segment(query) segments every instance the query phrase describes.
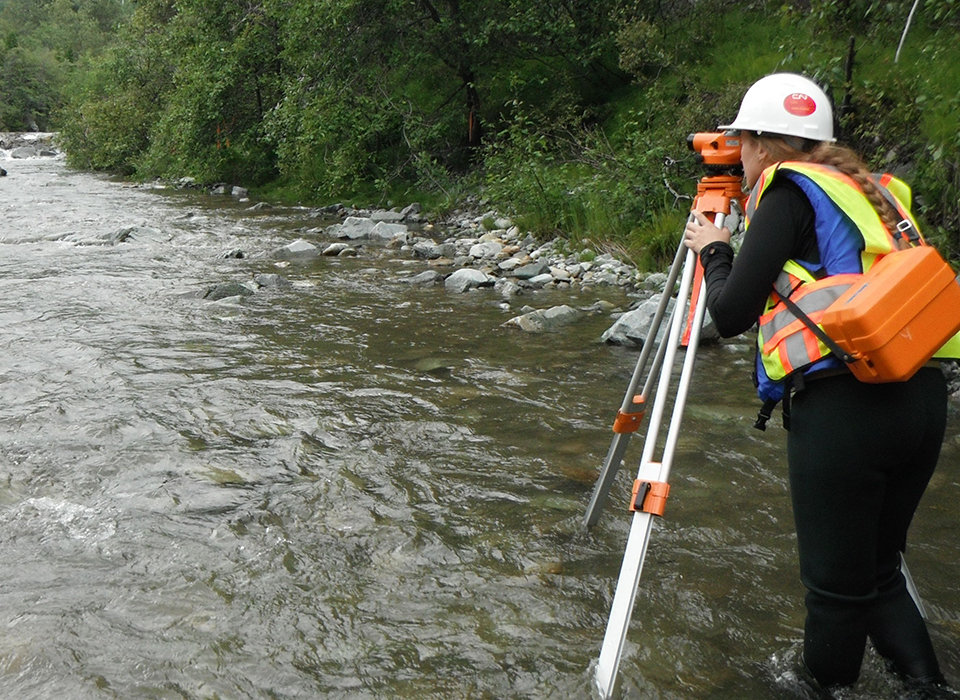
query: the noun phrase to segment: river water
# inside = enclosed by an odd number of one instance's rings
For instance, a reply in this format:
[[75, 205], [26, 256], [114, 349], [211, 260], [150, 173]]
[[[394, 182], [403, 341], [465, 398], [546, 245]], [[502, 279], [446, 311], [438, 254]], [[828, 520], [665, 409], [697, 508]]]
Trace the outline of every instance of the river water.
[[[632, 301], [619, 290], [541, 292], [521, 297], [506, 311], [493, 290], [462, 294], [395, 283], [398, 277], [422, 269], [399, 253], [370, 247], [356, 258], [325, 258], [280, 268], [261, 254], [298, 238], [318, 223], [302, 208], [251, 211], [250, 204], [204, 194], [151, 190], [69, 170], [58, 159], [4, 160], [10, 176], [0, 179], [0, 557], [0, 698], [36, 699], [566, 699], [588, 698], [630, 522], [625, 509], [641, 445], [636, 437], [599, 525], [587, 534], [580, 524], [637, 352], [598, 343], [609, 317], [590, 316], [563, 334], [532, 335], [500, 326], [522, 306], [587, 305], [602, 298], [624, 307]], [[752, 354], [746, 341], [701, 347], [673, 473], [671, 506], [655, 527], [621, 668], [618, 698], [802, 698], [791, 678], [803, 621], [779, 420], [764, 434], [750, 427], [757, 407], [747, 378]], [[960, 414], [955, 400], [942, 462], [917, 517], [908, 559], [931, 618], [932, 633], [947, 676], [960, 683]], [[196, 295], [217, 282], [237, 282], [263, 272], [281, 273], [293, 285], [230, 302], [205, 302]], [[898, 687], [871, 653], [853, 700], [897, 698]], [[124, 244], [104, 240], [124, 226], [148, 227]], [[224, 251], [245, 250], [244, 259], [223, 259]]]

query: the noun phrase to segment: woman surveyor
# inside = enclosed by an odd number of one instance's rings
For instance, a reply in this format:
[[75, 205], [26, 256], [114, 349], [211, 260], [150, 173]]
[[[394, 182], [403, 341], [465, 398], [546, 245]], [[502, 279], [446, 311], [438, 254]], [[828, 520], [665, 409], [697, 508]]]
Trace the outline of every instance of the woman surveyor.
[[[958, 697], [946, 685], [923, 618], [909, 592], [900, 566], [908, 528], [937, 463], [946, 425], [947, 393], [945, 376], [935, 363], [923, 367], [908, 381], [880, 384], [862, 383], [814, 337], [802, 323], [796, 334], [810, 356], [792, 366], [790, 357], [764, 343], [765, 326], [785, 308], [777, 292], [788, 295], [802, 284], [841, 273], [863, 273], [878, 257], [897, 248], [898, 224], [906, 218], [912, 223], [909, 187], [895, 178], [875, 179], [853, 151], [834, 142], [832, 109], [826, 94], [812, 81], [799, 75], [780, 73], [766, 76], [748, 88], [734, 122], [718, 129], [740, 132], [744, 176], [751, 191], [742, 246], [735, 258], [728, 229], [720, 229], [697, 210], [684, 230], [684, 243], [699, 255], [705, 272], [707, 307], [722, 337], [736, 336], [760, 322], [756, 376], [760, 397], [768, 405], [790, 397], [787, 450], [790, 491], [797, 535], [801, 579], [806, 589], [806, 621], [798, 675], [827, 698], [832, 688], [852, 685], [858, 678], [868, 638], [890, 667], [925, 697]], [[948, 351], [955, 355], [960, 339], [952, 339]]]

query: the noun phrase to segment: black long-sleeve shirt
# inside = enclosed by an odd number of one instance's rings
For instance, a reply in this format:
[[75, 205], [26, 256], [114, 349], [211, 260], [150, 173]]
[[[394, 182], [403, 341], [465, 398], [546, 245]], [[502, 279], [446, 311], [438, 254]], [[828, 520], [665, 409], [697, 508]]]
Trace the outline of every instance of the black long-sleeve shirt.
[[787, 260], [793, 259], [820, 264], [820, 255], [816, 240], [813, 207], [801, 188], [786, 177], [777, 177], [764, 193], [761, 202], [753, 216], [736, 260], [731, 245], [720, 242], [712, 243], [702, 249], [700, 255], [706, 283], [706, 303], [719, 334], [723, 337], [733, 337], [751, 328], [762, 313], [775, 281]]

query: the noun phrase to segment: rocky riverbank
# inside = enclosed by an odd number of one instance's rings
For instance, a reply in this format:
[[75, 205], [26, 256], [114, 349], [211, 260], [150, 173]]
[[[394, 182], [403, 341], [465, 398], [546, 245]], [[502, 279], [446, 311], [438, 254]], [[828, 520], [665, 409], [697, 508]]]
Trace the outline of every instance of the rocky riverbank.
[[[631, 265], [609, 254], [587, 250], [572, 250], [567, 242], [559, 238], [544, 242], [522, 232], [510, 219], [492, 212], [460, 212], [442, 221], [426, 221], [419, 206], [414, 204], [400, 210], [364, 210], [337, 205], [318, 210], [311, 216], [336, 222], [302, 229], [302, 237], [278, 250], [263, 253], [280, 266], [324, 256], [364, 256], [387, 251], [423, 264], [396, 278], [397, 283], [427, 286], [442, 286], [449, 293], [462, 294], [485, 289], [499, 296], [505, 312], [518, 308], [520, 313], [509, 318], [503, 325], [534, 333], [558, 331], [586, 315], [609, 314], [612, 324], [599, 340], [620, 345], [642, 345], [667, 278], [663, 273], [643, 274]], [[598, 287], [618, 288], [630, 299], [626, 309], [602, 302], [578, 309], [565, 304], [537, 309], [538, 290], [588, 290]], [[246, 198], [246, 191], [218, 186], [213, 192]], [[703, 335], [706, 342], [717, 339], [709, 321]], [[248, 257], [244, 250], [225, 251], [224, 257]], [[222, 290], [207, 290], [208, 297], [222, 298]], [[258, 290], [259, 283], [248, 283], [250, 293]]]
[[[373, 248], [386, 249], [422, 262], [422, 267], [396, 279], [398, 284], [442, 285], [448, 293], [462, 294], [485, 289], [500, 296], [505, 311], [520, 310], [502, 325], [533, 333], [557, 332], [587, 315], [608, 314], [612, 325], [599, 337], [600, 342], [639, 347], [645, 340], [668, 276], [662, 272], [645, 273], [607, 253], [598, 254], [592, 250], [571, 250], [568, 242], [558, 238], [544, 242], [520, 231], [513, 221], [495, 212], [460, 211], [440, 221], [426, 222], [419, 205], [413, 204], [401, 210], [366, 210], [336, 205], [313, 212], [316, 218], [336, 217], [336, 223], [302, 229], [303, 238], [265, 255], [281, 266], [321, 256], [363, 256]], [[537, 305], [537, 290], [587, 289], [599, 286], [619, 287], [631, 301], [626, 309], [603, 303], [577, 308], [565, 304], [551, 306]], [[271, 273], [246, 284], [245, 294], [285, 284], [283, 278]], [[960, 400], [960, 367], [956, 362], [943, 365], [954, 397]], [[707, 312], [701, 337], [704, 343], [718, 342], [719, 338]], [[206, 299], [220, 299], [231, 294], [218, 286], [206, 291]], [[214, 192], [246, 198], [246, 192], [220, 186]], [[245, 257], [243, 251], [229, 251], [224, 257]], [[755, 343], [752, 333], [735, 342]], [[523, 297], [530, 302], [518, 305], [516, 297]]]
[[57, 134], [53, 132], [0, 132], [0, 152], [8, 159], [22, 159], [38, 157], [56, 157], [62, 154], [56, 143]]
[[[457, 211], [441, 219], [427, 219], [418, 203], [395, 209], [362, 209], [338, 204], [309, 211], [306, 218], [318, 220], [318, 226], [305, 226], [297, 240], [277, 250], [253, 252], [234, 250], [221, 253], [224, 258], [262, 257], [271, 260], [274, 269], [321, 256], [364, 256], [389, 252], [423, 264], [407, 267], [408, 273], [397, 277], [397, 284], [442, 286], [447, 293], [461, 294], [482, 290], [498, 295], [505, 313], [517, 311], [502, 326], [530, 333], [559, 332], [586, 316], [607, 315], [611, 324], [598, 340], [604, 343], [640, 347], [646, 337], [668, 276], [663, 273], [644, 273], [617, 257], [590, 249], [573, 249], [567, 240], [556, 238], [545, 242], [522, 232], [510, 219], [493, 210], [480, 211], [478, 207]], [[0, 150], [9, 159], [61, 157], [54, 133], [0, 133]], [[626, 308], [603, 302], [584, 307], [538, 304], [538, 290], [588, 290], [595, 287], [618, 287], [627, 298]], [[200, 291], [198, 296], [213, 302], [289, 286], [281, 273], [271, 271], [241, 282], [220, 283]], [[165, 238], [163, 232], [130, 226], [108, 234], [100, 242], [110, 244]], [[222, 184], [206, 189], [211, 196], [231, 196], [256, 211], [272, 208], [267, 202], [252, 203], [245, 188]], [[953, 395], [960, 400], [960, 367], [955, 362], [944, 365]], [[701, 339], [704, 344], [720, 340], [707, 313]], [[178, 188], [202, 189], [187, 177], [174, 185]], [[735, 342], [754, 343], [750, 333]]]

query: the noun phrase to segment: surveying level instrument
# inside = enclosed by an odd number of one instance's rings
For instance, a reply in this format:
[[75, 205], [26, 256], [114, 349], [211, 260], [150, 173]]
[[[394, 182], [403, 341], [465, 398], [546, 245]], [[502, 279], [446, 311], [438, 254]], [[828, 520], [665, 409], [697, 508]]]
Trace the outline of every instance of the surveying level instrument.
[[[695, 253], [685, 247], [682, 237], [656, 312], [613, 428], [615, 435], [586, 513], [585, 523], [588, 528], [596, 523], [626, 450], [630, 435], [638, 430], [655, 383], [654, 400], [630, 507], [632, 522], [619, 577], [595, 674], [596, 684], [603, 700], [608, 700], [612, 695], [655, 516], [662, 516], [669, 491], [668, 479], [679, 436], [679, 429], [692, 375], [706, 305], [701, 265]], [[699, 133], [688, 136], [688, 143], [708, 173], [699, 181], [692, 207], [712, 219], [721, 228], [735, 203], [743, 211], [746, 197], [741, 188], [740, 141], [737, 133]], [[667, 405], [677, 352], [680, 345], [686, 348], [665, 444], [659, 462], [654, 459], [659, 430]], [[677, 300], [670, 318], [669, 328], [657, 349], [654, 364], [639, 395], [635, 392], [643, 376], [678, 275], [681, 279]]]

